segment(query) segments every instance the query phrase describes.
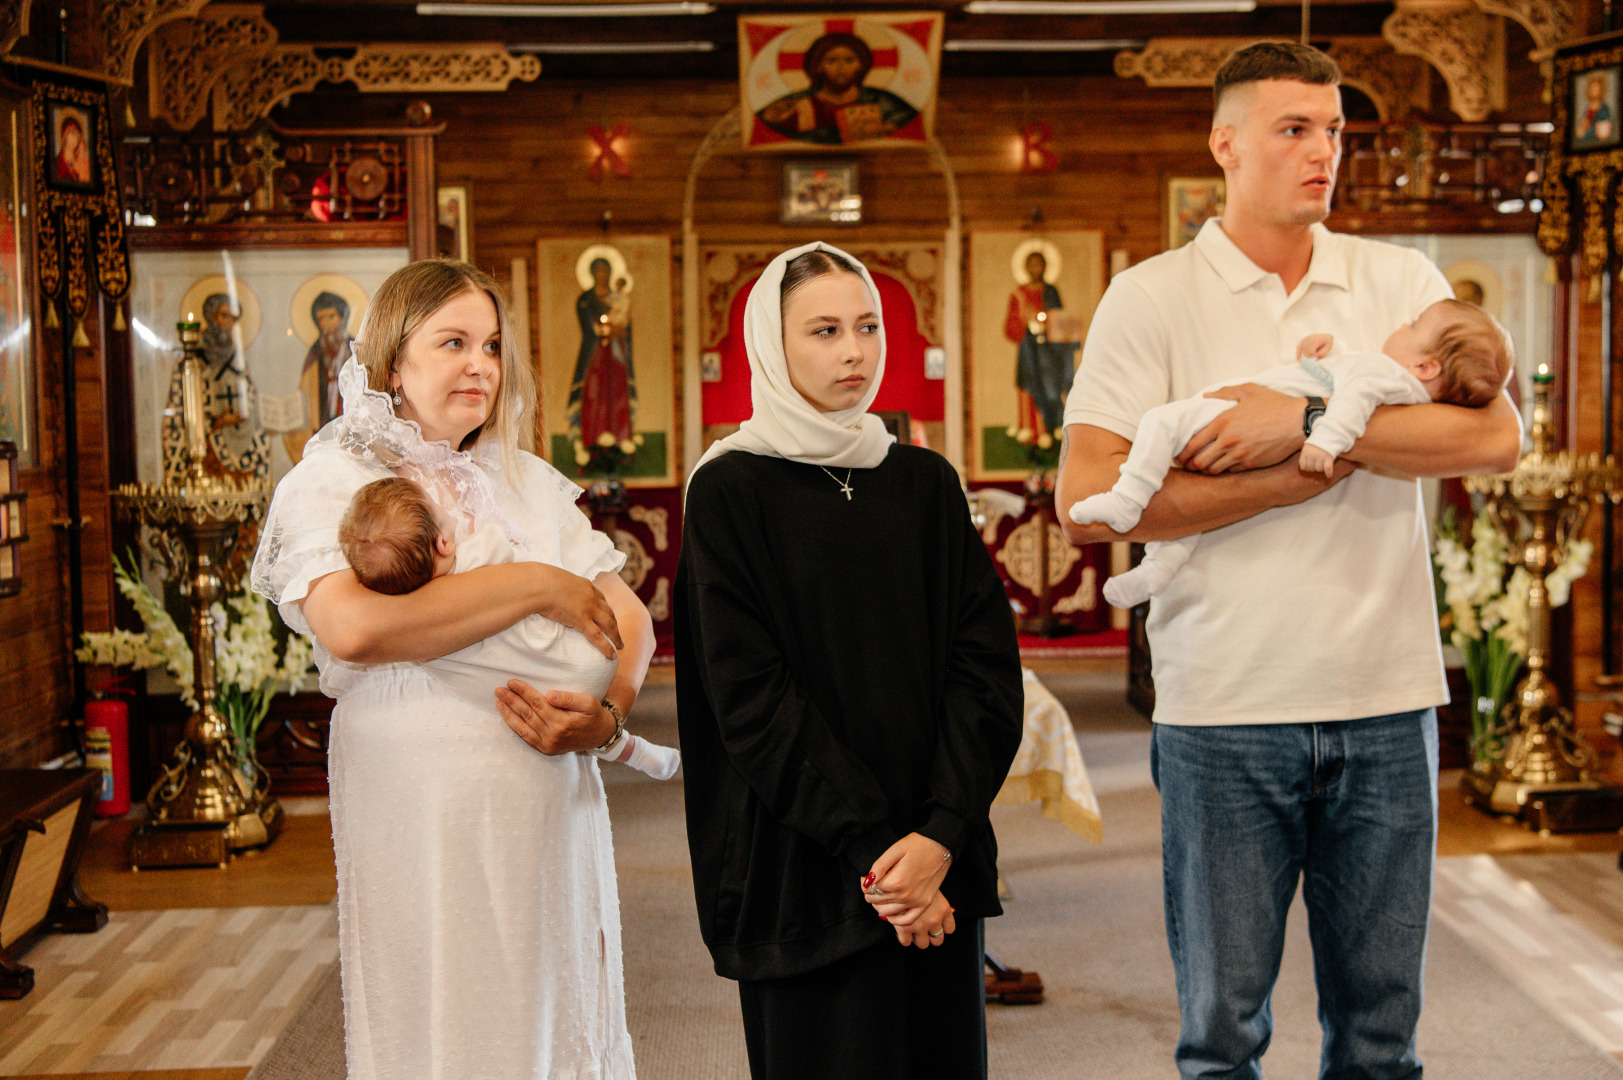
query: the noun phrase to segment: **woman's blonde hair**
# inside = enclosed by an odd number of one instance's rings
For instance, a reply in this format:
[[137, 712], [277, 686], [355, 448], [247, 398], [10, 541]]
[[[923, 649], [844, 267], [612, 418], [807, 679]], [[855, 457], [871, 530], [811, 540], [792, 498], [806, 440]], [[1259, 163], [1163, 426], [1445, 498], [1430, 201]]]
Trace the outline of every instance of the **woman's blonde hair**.
[[490, 276], [467, 262], [438, 258], [412, 262], [387, 278], [370, 301], [353, 347], [354, 355], [366, 370], [369, 388], [391, 394], [390, 378], [401, 359], [404, 344], [435, 311], [454, 298], [469, 292], [483, 292], [493, 303], [498, 319], [500, 378], [487, 421], [468, 435], [459, 449], [469, 449], [488, 436], [505, 452], [513, 447], [534, 452], [535, 378], [528, 365], [518, 362], [511, 323], [502, 291]]

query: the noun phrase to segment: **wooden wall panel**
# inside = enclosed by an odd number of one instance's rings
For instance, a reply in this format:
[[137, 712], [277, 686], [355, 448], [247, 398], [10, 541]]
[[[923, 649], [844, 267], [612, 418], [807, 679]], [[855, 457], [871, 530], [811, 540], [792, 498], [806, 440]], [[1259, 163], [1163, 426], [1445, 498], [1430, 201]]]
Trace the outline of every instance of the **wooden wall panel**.
[[[67, 520], [65, 452], [67, 438], [77, 440], [81, 480], [80, 513], [88, 521], [82, 535], [85, 627], [95, 631], [113, 627], [115, 595], [110, 570], [112, 525], [107, 494], [110, 480], [120, 470], [122, 455], [110, 450], [104, 348], [99, 347], [73, 349], [78, 421], [69, 430], [63, 408], [60, 329], [41, 330], [37, 391], [39, 431], [38, 465], [24, 472], [21, 480], [28, 493], [29, 541], [23, 546], [25, 584], [18, 596], [0, 599], [0, 721], [0, 768], [35, 766], [71, 748], [74, 739], [66, 725], [74, 699], [66, 532], [57, 523]], [[94, 307], [85, 322], [90, 341], [104, 341]], [[92, 687], [112, 673], [102, 672], [91, 680]]]
[[[436, 118], [449, 125], [436, 150], [440, 183], [469, 185], [472, 192], [474, 258], [504, 277], [512, 257], [530, 257], [536, 236], [594, 230], [608, 210], [613, 231], [680, 233], [684, 186], [694, 153], [714, 125], [738, 99], [731, 79], [634, 84], [549, 81], [545, 75], [535, 84], [516, 84], [503, 95], [442, 95], [432, 99]], [[1169, 176], [1215, 174], [1206, 146], [1210, 97], [1205, 90], [1156, 90], [1115, 77], [944, 79], [935, 131], [957, 175], [965, 228], [1021, 225], [1037, 207], [1051, 227], [1100, 229], [1109, 248], [1125, 248], [1134, 262], [1161, 250], [1164, 181]], [[803, 242], [819, 231], [778, 225], [782, 156], [726, 149], [701, 172], [695, 216], [703, 238]], [[860, 227], [821, 230], [831, 240], [938, 236], [947, 226], [947, 184], [926, 153], [897, 151], [851, 155], [861, 163], [866, 220]], [[1054, 173], [1023, 175], [1017, 171], [1019, 132], [1028, 122], [1050, 123], [1060, 168]], [[590, 179], [591, 127], [613, 128], [623, 122], [631, 131], [617, 146], [632, 170], [631, 178]]]

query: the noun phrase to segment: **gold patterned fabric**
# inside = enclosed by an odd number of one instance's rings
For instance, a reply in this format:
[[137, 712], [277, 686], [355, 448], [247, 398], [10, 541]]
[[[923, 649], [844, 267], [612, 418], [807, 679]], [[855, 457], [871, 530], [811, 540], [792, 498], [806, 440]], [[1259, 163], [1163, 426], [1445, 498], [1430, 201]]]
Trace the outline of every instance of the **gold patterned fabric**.
[[[39, 285], [46, 296], [55, 298], [66, 284], [68, 309], [76, 317], [83, 317], [89, 306], [93, 264], [95, 286], [112, 301], [122, 299], [129, 289], [129, 271], [120, 200], [108, 127], [105, 91], [39, 81], [33, 84], [32, 139], [36, 169], [45, 180], [37, 188], [38, 213], [36, 231]], [[74, 179], [68, 189], [52, 182], [53, 155], [51, 133], [52, 108], [77, 107], [91, 118], [88, 149], [94, 164], [87, 178]]]
[[1022, 669], [1025, 698], [1022, 741], [1008, 775], [993, 805], [1012, 805], [1041, 800], [1041, 812], [1092, 842], [1102, 843], [1102, 824], [1099, 807], [1067, 711], [1030, 669]]

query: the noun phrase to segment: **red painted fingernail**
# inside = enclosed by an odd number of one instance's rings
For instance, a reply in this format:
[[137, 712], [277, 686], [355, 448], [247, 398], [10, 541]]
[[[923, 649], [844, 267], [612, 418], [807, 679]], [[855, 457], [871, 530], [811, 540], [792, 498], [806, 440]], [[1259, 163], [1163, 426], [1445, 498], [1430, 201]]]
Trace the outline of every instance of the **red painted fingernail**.
[[874, 883], [876, 879], [876, 875], [871, 872], [863, 877], [862, 882], [862, 887], [865, 889], [871, 887]]
[[880, 917], [885, 921], [889, 922], [890, 920], [888, 916], [885, 916], [881, 914]]

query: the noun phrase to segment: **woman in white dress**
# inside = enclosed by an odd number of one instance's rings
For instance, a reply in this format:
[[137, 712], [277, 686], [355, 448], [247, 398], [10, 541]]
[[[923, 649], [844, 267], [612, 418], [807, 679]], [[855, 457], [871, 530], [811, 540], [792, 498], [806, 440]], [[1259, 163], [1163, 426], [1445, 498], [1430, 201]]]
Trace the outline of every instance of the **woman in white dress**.
[[[347, 1059], [350, 1080], [634, 1080], [634, 1066], [624, 1013], [617, 895], [607, 809], [596, 759], [585, 752], [617, 740], [646, 671], [654, 639], [646, 610], [616, 574], [624, 559], [574, 505], [580, 489], [528, 450], [535, 394], [527, 366], [515, 363], [503, 299], [493, 281], [466, 263], [427, 259], [404, 267], [378, 288], [340, 381], [345, 411], [308, 442], [302, 461], [277, 486], [255, 563], [252, 581], [295, 629], [314, 634], [322, 690], [335, 698], [328, 767], [337, 869]], [[337, 544], [338, 523], [356, 489], [388, 474], [409, 476], [458, 517], [458, 539], [496, 522], [520, 550], [520, 561], [446, 575], [409, 594], [388, 597], [360, 586]], [[477, 644], [534, 613], [579, 630], [617, 664], [601, 698], [568, 686], [493, 685], [490, 708], [477, 707], [442, 688], [417, 663]]]

